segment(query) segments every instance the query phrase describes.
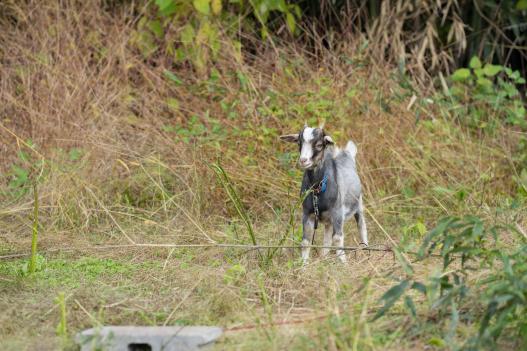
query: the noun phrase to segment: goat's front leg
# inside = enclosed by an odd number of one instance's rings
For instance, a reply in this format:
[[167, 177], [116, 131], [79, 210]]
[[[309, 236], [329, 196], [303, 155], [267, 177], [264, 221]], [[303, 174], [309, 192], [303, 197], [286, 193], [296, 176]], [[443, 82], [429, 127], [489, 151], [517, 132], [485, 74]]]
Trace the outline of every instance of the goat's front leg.
[[314, 219], [311, 218], [311, 216], [303, 214], [303, 237], [301, 245], [302, 247], [301, 252], [302, 250], [302, 258], [304, 266], [308, 262], [309, 258], [310, 248], [309, 246], [311, 245], [314, 232]]
[[[333, 242], [334, 246], [343, 247], [344, 245], [344, 239], [343, 230], [344, 222], [344, 218], [340, 216], [337, 216], [339, 217], [333, 219]], [[337, 249], [336, 251], [337, 257], [341, 260], [344, 264], [347, 260], [345, 253], [345, 251], [341, 249]]]
[[[326, 223], [324, 226], [324, 231], [323, 246], [332, 246], [332, 241], [333, 227], [331, 223]], [[321, 256], [324, 257], [328, 254], [330, 249], [328, 248], [322, 248], [321, 252]]]

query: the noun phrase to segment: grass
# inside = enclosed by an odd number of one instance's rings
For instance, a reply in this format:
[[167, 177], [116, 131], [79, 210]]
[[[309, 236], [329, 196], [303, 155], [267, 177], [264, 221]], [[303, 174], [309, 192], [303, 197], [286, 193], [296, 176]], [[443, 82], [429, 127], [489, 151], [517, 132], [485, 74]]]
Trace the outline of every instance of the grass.
[[36, 271], [37, 257], [38, 233], [38, 195], [37, 186], [35, 183], [33, 186], [34, 199], [33, 222], [32, 232], [31, 247], [31, 257], [29, 263], [28, 269], [29, 273], [33, 273]]
[[[146, 61], [129, 43], [133, 28], [126, 9], [102, 11], [94, 1], [82, 5], [69, 3], [60, 12], [54, 4], [25, 4], [17, 27], [1, 16], [0, 46], [6, 63], [1, 66], [0, 115], [0, 254], [30, 251], [31, 245], [33, 200], [30, 188], [33, 175], [39, 174], [39, 250], [35, 274], [24, 274], [27, 258], [0, 260], [0, 336], [5, 350], [32, 349], [37, 345], [55, 349], [63, 344], [55, 329], [62, 317], [55, 298], [64, 292], [68, 336], [98, 324], [181, 325], [218, 325], [227, 329], [217, 349], [301, 349], [400, 350], [449, 347], [439, 328], [432, 323], [416, 328], [399, 305], [385, 318], [370, 322], [382, 303], [377, 299], [404, 273], [397, 259], [387, 253], [352, 253], [349, 265], [337, 264], [334, 255], [321, 260], [315, 251], [313, 262], [302, 270], [297, 252], [279, 250], [272, 254], [266, 265], [260, 265], [257, 252], [226, 249], [133, 248], [106, 250], [92, 247], [128, 243], [246, 243], [298, 245], [299, 241], [298, 197], [301, 172], [295, 168], [296, 151], [278, 142], [278, 135], [297, 131], [306, 119], [311, 125], [325, 119], [328, 131], [341, 146], [351, 137], [358, 144], [358, 169], [363, 182], [369, 235], [371, 244], [402, 243], [411, 250], [442, 215], [476, 214], [488, 222], [511, 222], [526, 228], [525, 204], [517, 179], [515, 148], [523, 133], [500, 124], [493, 134], [476, 133], [456, 122], [452, 107], [423, 90], [410, 110], [406, 109], [415, 91], [389, 67], [381, 68], [363, 58], [358, 66], [337, 59], [339, 53], [323, 51], [317, 63], [298, 45], [281, 45], [240, 62], [223, 53], [207, 76], [198, 76], [187, 65], [169, 66], [160, 55]], [[210, 165], [221, 163], [228, 186], [237, 191], [228, 194]], [[354, 223], [345, 225], [346, 245], [357, 245], [359, 240]], [[433, 271], [436, 261], [418, 262], [414, 268], [422, 277]], [[340, 49], [345, 57], [355, 57], [359, 43], [351, 42]], [[503, 245], [515, 245], [512, 237], [504, 236]], [[82, 19], [75, 15], [81, 10], [87, 15]]]

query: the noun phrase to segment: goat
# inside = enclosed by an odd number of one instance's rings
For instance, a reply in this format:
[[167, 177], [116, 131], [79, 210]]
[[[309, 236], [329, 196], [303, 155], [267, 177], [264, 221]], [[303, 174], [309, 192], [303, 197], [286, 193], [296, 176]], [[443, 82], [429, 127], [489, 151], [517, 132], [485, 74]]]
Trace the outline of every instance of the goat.
[[[279, 136], [281, 140], [298, 144], [300, 153], [298, 164], [304, 171], [301, 189], [301, 195], [309, 191], [303, 202], [303, 212], [302, 221], [303, 227], [302, 250], [302, 259], [304, 264], [308, 263], [310, 248], [319, 219], [325, 226], [323, 245], [344, 247], [343, 227], [345, 222], [354, 216], [360, 233], [361, 244], [368, 246], [367, 232], [363, 209], [361, 182], [357, 173], [355, 160], [357, 149], [353, 141], [348, 141], [346, 147], [342, 150], [335, 146], [331, 137], [325, 134], [323, 127], [311, 128], [306, 125], [299, 133]], [[343, 262], [347, 262], [344, 250], [336, 249], [337, 257]], [[322, 256], [327, 256], [329, 248], [322, 248]]]

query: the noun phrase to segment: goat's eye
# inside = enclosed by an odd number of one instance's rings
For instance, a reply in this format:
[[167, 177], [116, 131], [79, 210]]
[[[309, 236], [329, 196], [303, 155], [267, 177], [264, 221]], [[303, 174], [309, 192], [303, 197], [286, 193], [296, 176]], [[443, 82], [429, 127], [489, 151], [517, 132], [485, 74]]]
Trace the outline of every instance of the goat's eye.
[[318, 151], [321, 151], [323, 149], [323, 145], [321, 144], [316, 144], [315, 147]]

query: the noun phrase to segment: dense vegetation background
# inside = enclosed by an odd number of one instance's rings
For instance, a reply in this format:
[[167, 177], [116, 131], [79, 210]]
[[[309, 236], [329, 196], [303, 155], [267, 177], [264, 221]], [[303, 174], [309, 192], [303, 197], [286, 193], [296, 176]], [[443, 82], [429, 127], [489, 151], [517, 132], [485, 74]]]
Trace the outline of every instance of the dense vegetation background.
[[[527, 346], [527, 211], [527, 129], [525, 101], [527, 1], [325, 1], [235, 0], [67, 1], [1, 1], [0, 6], [0, 295], [0, 336], [4, 349], [71, 348], [73, 335], [81, 329], [105, 324], [178, 325], [212, 324], [227, 328], [218, 349], [328, 349], [332, 350], [485, 349], [520, 349]], [[363, 182], [370, 242], [378, 247], [392, 247], [394, 252], [351, 252], [348, 266], [315, 256], [313, 262], [302, 269], [296, 251], [205, 248], [144, 247], [136, 244], [247, 244], [298, 245], [302, 234], [298, 222], [300, 171], [295, 168], [296, 151], [278, 142], [278, 135], [298, 131], [305, 121], [313, 125], [325, 121], [327, 132], [342, 146], [349, 138], [357, 142], [359, 171]], [[346, 225], [346, 245], [355, 246], [359, 240], [354, 223]]]

